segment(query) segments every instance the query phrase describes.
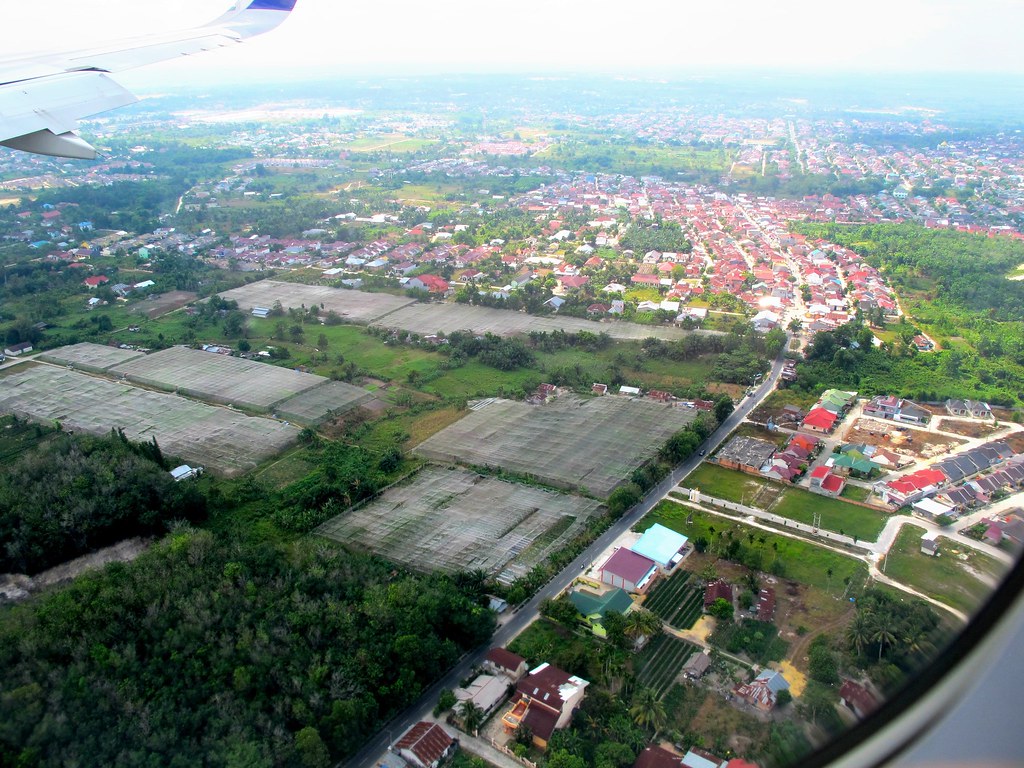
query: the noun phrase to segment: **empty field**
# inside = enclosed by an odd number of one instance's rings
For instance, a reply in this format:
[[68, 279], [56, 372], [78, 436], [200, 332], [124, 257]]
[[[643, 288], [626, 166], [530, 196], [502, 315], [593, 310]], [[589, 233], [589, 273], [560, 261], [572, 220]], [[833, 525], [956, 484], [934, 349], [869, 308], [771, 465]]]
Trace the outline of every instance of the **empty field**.
[[322, 377], [264, 363], [226, 356], [184, 347], [172, 347], [110, 368], [109, 374], [124, 376], [127, 380], [213, 402], [267, 410], [277, 403], [328, 381]]
[[435, 461], [498, 468], [529, 476], [554, 487], [585, 490], [598, 497], [605, 498], [639, 466], [652, 457], [670, 436], [694, 420], [697, 414], [694, 409], [677, 408], [651, 401], [612, 397], [585, 399], [568, 394], [540, 407], [507, 400], [495, 400], [423, 442], [415, 452]]
[[114, 366], [128, 362], [146, 356], [141, 352], [128, 350], [87, 342], [76, 344], [52, 350], [40, 355], [40, 359], [49, 362], [60, 365], [70, 365], [77, 369], [98, 373], [103, 372]]
[[411, 482], [389, 489], [378, 499], [360, 509], [343, 514], [323, 524], [316, 532], [336, 541], [366, 549], [413, 569], [424, 571], [450, 571], [482, 569], [508, 583], [525, 573], [576, 534], [589, 517], [597, 514], [601, 505], [591, 500], [485, 477], [468, 471], [428, 467], [417, 474]]
[[145, 442], [155, 437], [165, 454], [182, 458], [228, 476], [248, 470], [282, 450], [296, 439], [299, 429], [268, 419], [244, 416], [226, 409], [198, 403], [173, 395], [154, 392], [72, 371], [45, 366], [37, 366], [5, 376], [0, 393], [0, 412], [49, 424], [59, 421], [64, 429], [98, 435], [122, 428], [129, 439]]
[[285, 309], [293, 308], [319, 306], [326, 312], [332, 310], [351, 322], [366, 324], [416, 300], [405, 297], [397, 297], [393, 295], [269, 280], [264, 280], [219, 294], [225, 299], [237, 301], [241, 310], [248, 311], [255, 307], [272, 308], [275, 302], [280, 302]]

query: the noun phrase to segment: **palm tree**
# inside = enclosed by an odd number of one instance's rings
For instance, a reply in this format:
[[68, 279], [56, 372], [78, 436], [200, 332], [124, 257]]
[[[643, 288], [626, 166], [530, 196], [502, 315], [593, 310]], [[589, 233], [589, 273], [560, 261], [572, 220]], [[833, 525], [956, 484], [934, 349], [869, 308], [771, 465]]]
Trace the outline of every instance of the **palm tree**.
[[471, 700], [464, 700], [460, 707], [460, 713], [462, 720], [463, 726], [466, 732], [475, 736], [480, 726], [483, 722], [484, 714], [483, 710]]
[[847, 638], [851, 646], [860, 654], [871, 640], [872, 630], [872, 622], [869, 614], [862, 612], [857, 612], [847, 629]]
[[895, 645], [897, 638], [893, 629], [885, 623], [879, 622], [873, 627], [871, 635], [871, 641], [879, 643], [879, 652], [878, 661], [880, 662], [883, 650], [887, 644], [891, 647]]
[[662, 630], [662, 621], [653, 611], [643, 608], [637, 608], [627, 613], [625, 619], [625, 635], [636, 643], [642, 637], [652, 637]]
[[830, 593], [830, 585], [831, 579], [833, 575], [833, 569], [830, 567], [826, 569], [827, 583], [826, 593]]
[[639, 726], [653, 730], [656, 736], [658, 731], [663, 727], [666, 721], [666, 714], [664, 706], [653, 689], [643, 688], [637, 692], [633, 699], [629, 712]]

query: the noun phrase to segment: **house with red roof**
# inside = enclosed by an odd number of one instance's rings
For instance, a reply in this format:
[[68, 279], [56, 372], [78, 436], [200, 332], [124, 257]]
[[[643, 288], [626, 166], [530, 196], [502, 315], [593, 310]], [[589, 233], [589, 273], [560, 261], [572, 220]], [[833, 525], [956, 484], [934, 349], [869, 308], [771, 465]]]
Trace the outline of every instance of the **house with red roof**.
[[439, 295], [443, 296], [448, 295], [451, 289], [449, 283], [442, 278], [436, 275], [425, 274], [411, 278], [406, 285], [409, 288], [420, 289], [425, 290], [434, 295]]
[[436, 723], [421, 721], [414, 725], [395, 743], [394, 750], [414, 768], [437, 768], [458, 749], [458, 742]]
[[866, 687], [852, 680], [847, 679], [843, 681], [839, 693], [842, 704], [856, 714], [858, 718], [864, 718], [878, 708], [879, 702]]
[[658, 571], [657, 564], [649, 558], [634, 552], [626, 547], [620, 547], [606, 562], [601, 570], [601, 581], [610, 586], [623, 589], [628, 592], [644, 593], [653, 582]]
[[811, 474], [810, 481], [810, 490], [816, 493], [834, 498], [840, 495], [846, 484], [846, 480], [842, 477], [831, 472], [829, 467], [822, 465], [814, 469]]
[[707, 609], [718, 599], [724, 599], [731, 603], [733, 602], [733, 586], [720, 578], [708, 584], [705, 589], [704, 604], [704, 608]]
[[820, 407], [816, 407], [807, 414], [800, 426], [800, 430], [825, 434], [831, 433], [835, 426], [838, 420], [838, 416], [825, 409]]
[[102, 275], [92, 276], [87, 278], [82, 282], [88, 287], [95, 288], [108, 282], [109, 278]]
[[912, 503], [937, 492], [947, 481], [945, 474], [936, 469], [926, 468], [883, 483], [877, 483], [874, 487], [875, 492], [880, 495], [886, 503], [898, 507]]
[[497, 647], [489, 649], [482, 666], [490, 672], [507, 677], [513, 682], [517, 682], [526, 674], [528, 667], [526, 660], [522, 657], [504, 648]]
[[583, 701], [589, 682], [545, 662], [529, 672], [517, 685], [517, 697], [512, 707], [502, 718], [502, 724], [507, 734], [511, 734], [521, 725], [528, 727], [533, 735], [533, 745], [545, 750], [554, 730], [566, 727], [570, 722], [573, 714]]

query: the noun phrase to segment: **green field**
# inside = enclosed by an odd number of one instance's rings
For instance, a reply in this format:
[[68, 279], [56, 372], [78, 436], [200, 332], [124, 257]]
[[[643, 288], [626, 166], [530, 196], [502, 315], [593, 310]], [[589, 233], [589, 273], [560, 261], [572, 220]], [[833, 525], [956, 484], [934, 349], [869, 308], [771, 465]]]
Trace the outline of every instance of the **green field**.
[[703, 612], [703, 588], [697, 584], [690, 582], [692, 574], [684, 570], [677, 570], [669, 579], [661, 583], [644, 602], [644, 607], [652, 611], [675, 629], [690, 629]]
[[637, 657], [637, 682], [639, 686], [653, 689], [660, 699], [668, 692], [681, 672], [683, 666], [692, 654], [698, 650], [697, 646], [662, 633], [652, 639]]
[[[757, 543], [755, 547], [763, 552], [763, 570], [770, 570], [776, 558], [781, 562], [783, 577], [823, 589], [834, 589], [848, 577], [854, 582], [863, 581], [867, 574], [866, 566], [858, 560], [804, 541], [774, 534], [717, 516], [702, 512], [675, 502], [666, 500], [658, 504], [635, 528], [643, 531], [656, 522], [687, 536], [692, 540], [702, 536], [712, 542], [718, 534], [728, 532], [746, 545], [748, 534], [753, 534]], [[827, 573], [830, 568], [833, 572], [830, 580]], [[687, 520], [692, 514], [692, 523], [687, 524]], [[759, 544], [762, 536], [765, 540], [764, 544]]]
[[[1006, 569], [998, 562], [982, 554], [946, 539], [940, 539], [939, 555], [934, 557], [923, 554], [920, 550], [920, 539], [926, 530], [912, 525], [904, 525], [889, 552], [885, 566], [886, 575], [936, 599], [968, 614], [974, 613], [992, 592], [991, 588], [969, 572], [968, 568], [983, 572], [991, 576], [1001, 575]], [[966, 555], [967, 560], [960, 560], [955, 551]]]
[[821, 513], [820, 528], [871, 541], [876, 540], [888, 518], [887, 514], [816, 494], [800, 488], [787, 487], [778, 483], [714, 465], [705, 463], [687, 477], [685, 483], [687, 487], [696, 488], [711, 496], [759, 508], [796, 521], [810, 524], [814, 522], [814, 513]]

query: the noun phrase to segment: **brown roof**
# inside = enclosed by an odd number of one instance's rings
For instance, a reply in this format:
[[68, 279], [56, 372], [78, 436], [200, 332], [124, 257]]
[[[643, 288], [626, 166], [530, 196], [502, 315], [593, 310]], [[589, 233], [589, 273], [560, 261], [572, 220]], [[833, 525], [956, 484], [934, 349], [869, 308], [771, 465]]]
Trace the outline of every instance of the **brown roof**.
[[422, 764], [428, 766], [441, 759], [445, 751], [454, 743], [454, 739], [438, 724], [421, 721], [408, 730], [395, 745], [398, 750], [406, 749], [412, 752]]
[[875, 710], [880, 705], [875, 698], [865, 687], [852, 680], [844, 680], [840, 690], [840, 698], [857, 709], [862, 715], [866, 715]]
[[524, 658], [504, 648], [497, 647], [489, 650], [485, 658], [496, 666], [503, 668], [513, 673], [525, 662]]
[[553, 712], [532, 702], [521, 722], [528, 727], [535, 736], [546, 741], [550, 739], [551, 735], [555, 729], [559, 716], [559, 712]]
[[518, 683], [517, 690], [534, 701], [540, 702], [560, 712], [563, 704], [559, 688], [569, 682], [571, 676], [566, 672], [554, 666], [547, 664], [532, 671]]
[[632, 768], [680, 768], [682, 761], [680, 757], [658, 746], [649, 746], [642, 751], [638, 756]]
[[707, 608], [719, 598], [727, 600], [731, 602], [733, 599], [733, 593], [732, 586], [726, 582], [719, 579], [707, 585], [705, 592], [704, 604]]

